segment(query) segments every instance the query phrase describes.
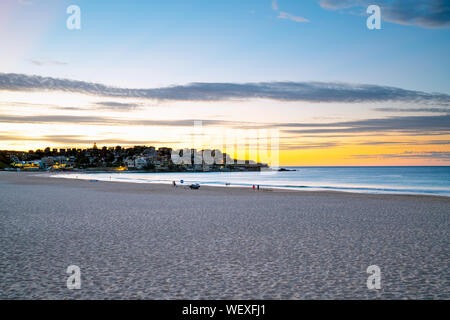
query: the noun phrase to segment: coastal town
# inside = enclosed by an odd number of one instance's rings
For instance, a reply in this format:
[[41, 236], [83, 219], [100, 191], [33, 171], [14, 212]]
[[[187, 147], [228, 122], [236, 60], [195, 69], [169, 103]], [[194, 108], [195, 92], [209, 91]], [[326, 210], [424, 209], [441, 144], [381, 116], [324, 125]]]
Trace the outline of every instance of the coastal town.
[[90, 171], [137, 171], [158, 172], [173, 171], [171, 172], [186, 171], [204, 172], [215, 171], [261, 171], [261, 167], [266, 169], [269, 165], [249, 160], [241, 160], [235, 159], [217, 149], [213, 150], [207, 149], [202, 150], [190, 149], [183, 149], [175, 150], [165, 147], [156, 148], [152, 146], [144, 146], [124, 147], [120, 146], [110, 147], [104, 146], [100, 148], [94, 143], [93, 147], [88, 149], [72, 148], [60, 149], [48, 147], [42, 150], [29, 150], [29, 152], [0, 150], [0, 169], [11, 171], [77, 171], [81, 170]]

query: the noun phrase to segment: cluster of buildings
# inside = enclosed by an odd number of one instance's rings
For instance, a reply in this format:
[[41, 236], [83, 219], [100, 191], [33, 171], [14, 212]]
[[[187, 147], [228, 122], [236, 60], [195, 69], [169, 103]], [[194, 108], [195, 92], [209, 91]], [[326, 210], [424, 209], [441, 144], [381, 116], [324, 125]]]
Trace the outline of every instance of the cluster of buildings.
[[7, 164], [6, 170], [97, 170], [112, 170], [116, 171], [133, 170], [163, 171], [258, 171], [267, 165], [248, 160], [236, 160], [218, 150], [197, 150], [193, 149], [175, 150], [165, 147], [157, 148], [150, 146], [137, 146], [125, 148], [120, 146], [98, 148], [95, 143], [92, 148], [86, 149], [73, 148], [63, 149], [57, 149], [31, 150], [27, 152], [11, 151], [0, 151], [0, 160]]

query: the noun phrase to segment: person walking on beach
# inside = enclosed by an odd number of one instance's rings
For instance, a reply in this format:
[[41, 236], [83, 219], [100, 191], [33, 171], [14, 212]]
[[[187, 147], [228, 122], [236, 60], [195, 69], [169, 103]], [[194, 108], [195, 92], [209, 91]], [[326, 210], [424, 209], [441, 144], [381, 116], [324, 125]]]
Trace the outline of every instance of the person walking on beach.
[[174, 189], [176, 186], [176, 182], [175, 181], [172, 182], [173, 184]]
[[259, 192], [260, 187], [261, 186], [257, 185], [257, 189]]
[[253, 185], [252, 189], [255, 190], [255, 185]]

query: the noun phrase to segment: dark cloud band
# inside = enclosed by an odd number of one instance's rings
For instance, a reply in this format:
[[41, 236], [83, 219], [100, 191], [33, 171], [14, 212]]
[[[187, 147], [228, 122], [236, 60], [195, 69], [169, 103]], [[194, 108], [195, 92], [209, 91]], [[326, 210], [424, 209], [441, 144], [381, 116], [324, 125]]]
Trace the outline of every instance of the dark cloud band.
[[[341, 134], [377, 133], [378, 136], [389, 132], [402, 133], [417, 135], [426, 134], [445, 135], [450, 134], [450, 115], [438, 115], [434, 116], [417, 116], [395, 117], [338, 122], [324, 123], [262, 123], [242, 122], [219, 120], [202, 120], [202, 126], [218, 126], [235, 127], [243, 129], [279, 129], [285, 134], [309, 135], [326, 134], [336, 137]], [[106, 125], [125, 125], [158, 126], [192, 127], [196, 120], [194, 119], [184, 120], [153, 120], [141, 119], [129, 120], [96, 116], [54, 115], [38, 115], [34, 116], [22, 115], [0, 115], [0, 122], [9, 123], [35, 123], [58, 124]]]
[[385, 86], [362, 84], [334, 83], [324, 82], [271, 82], [249, 83], [194, 83], [183, 85], [146, 89], [135, 89], [114, 87], [88, 82], [20, 74], [0, 74], [0, 90], [23, 91], [58, 91], [79, 93], [106, 97], [137, 98], [163, 100], [190, 101], [212, 101], [258, 99], [269, 99], [283, 101], [328, 102], [356, 103], [361, 102], [373, 102], [396, 101], [443, 105], [450, 105], [450, 95], [439, 93], [429, 93]]
[[357, 134], [366, 132], [390, 132], [417, 133], [426, 134], [424, 133], [446, 134], [450, 134], [450, 115], [441, 115], [439, 116], [418, 116], [394, 117], [375, 119], [368, 119], [356, 121], [350, 121], [330, 123], [286, 123], [281, 126], [289, 129], [284, 130], [285, 133], [298, 134], [326, 134], [353, 133]]

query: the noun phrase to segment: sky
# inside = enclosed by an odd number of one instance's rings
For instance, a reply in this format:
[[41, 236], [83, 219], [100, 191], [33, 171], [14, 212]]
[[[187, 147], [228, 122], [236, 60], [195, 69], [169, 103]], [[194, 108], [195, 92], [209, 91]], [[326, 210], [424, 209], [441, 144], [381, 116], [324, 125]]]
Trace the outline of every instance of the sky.
[[[119, 1], [3, 0], [0, 6], [0, 149], [25, 150], [49, 147], [84, 147], [93, 145], [148, 145], [174, 147], [224, 148], [225, 137], [252, 142], [259, 137], [278, 136], [280, 165], [450, 165], [450, 2], [442, 0], [302, 0], [217, 0]], [[365, 22], [370, 15], [365, 11], [370, 3], [381, 7], [381, 29], [369, 30]], [[69, 30], [66, 25], [70, 4], [80, 7], [81, 29]], [[238, 148], [239, 157], [245, 155], [245, 150]]]

